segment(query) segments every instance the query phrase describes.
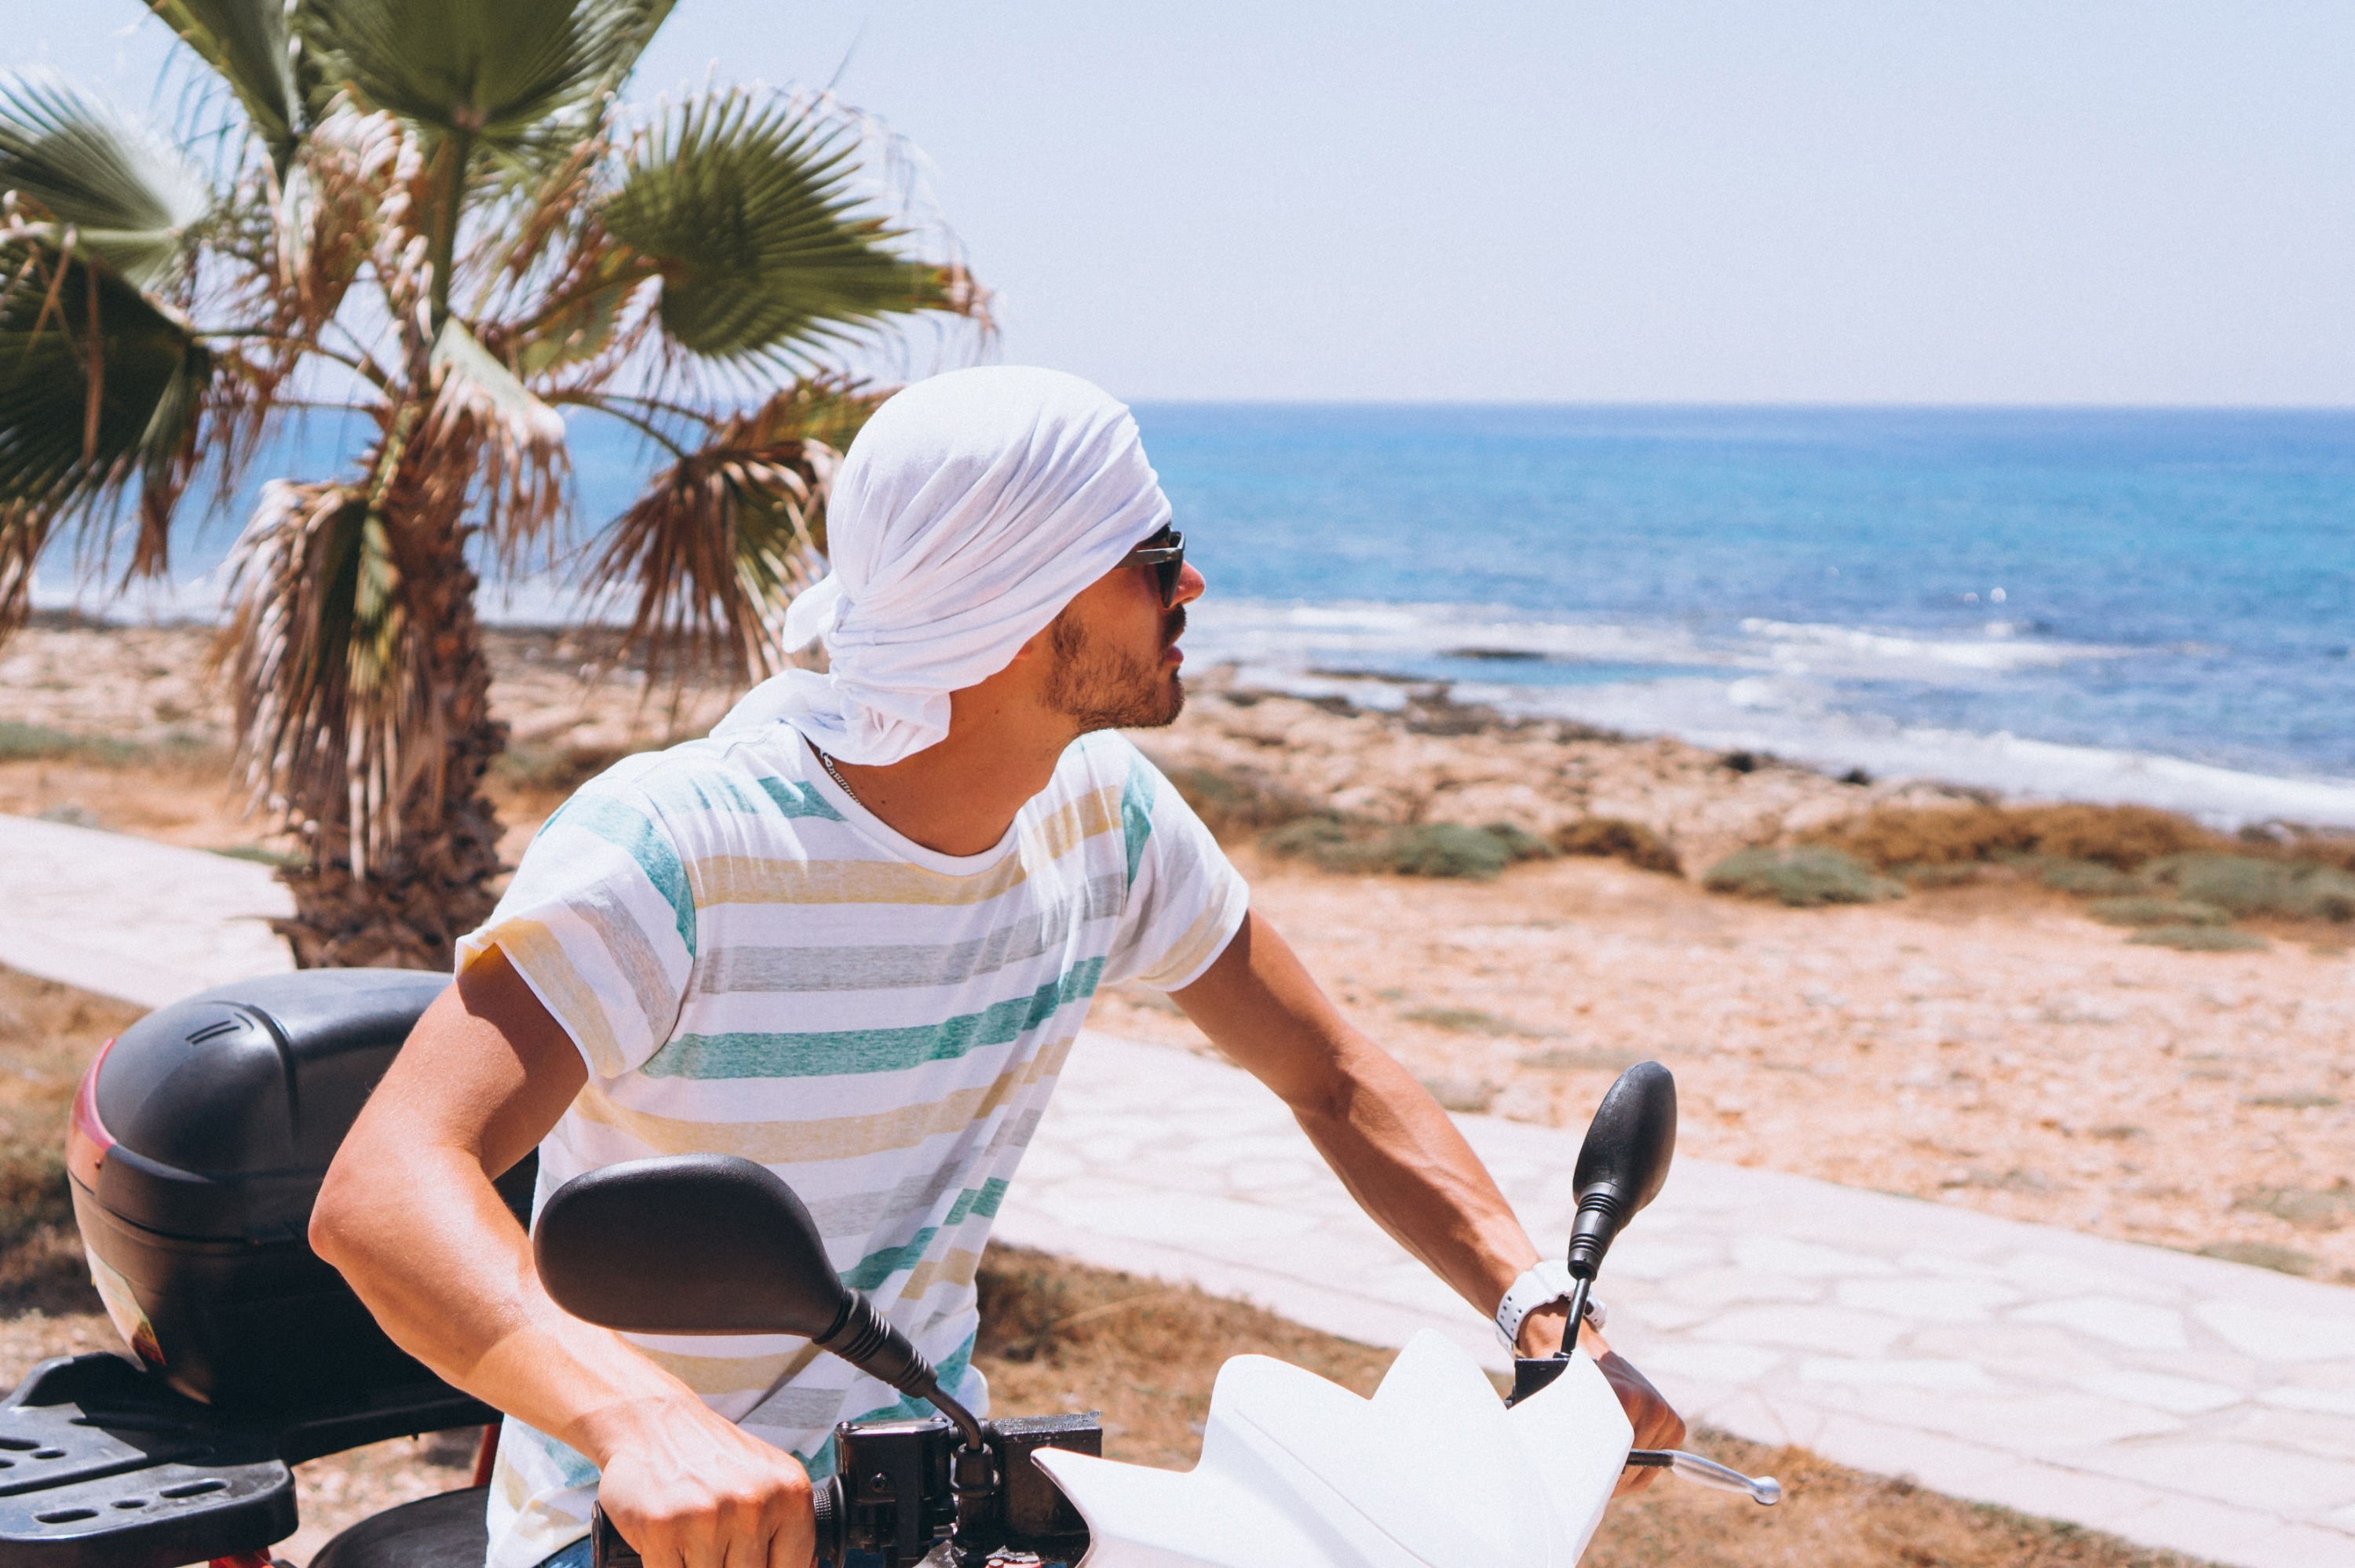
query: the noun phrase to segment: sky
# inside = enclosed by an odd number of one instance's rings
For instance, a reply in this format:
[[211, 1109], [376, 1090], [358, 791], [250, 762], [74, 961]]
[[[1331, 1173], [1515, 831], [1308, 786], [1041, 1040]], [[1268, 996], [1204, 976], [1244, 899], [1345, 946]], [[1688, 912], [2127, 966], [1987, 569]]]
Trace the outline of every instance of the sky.
[[[2355, 7], [2339, 0], [1797, 0], [1642, 5], [1191, 0], [1184, 6], [977, 0], [683, 0], [639, 74], [637, 97], [706, 80], [826, 82], [916, 142], [933, 163], [938, 196], [1004, 323], [998, 357], [1078, 371], [1128, 399], [2355, 406]], [[168, 37], [131, 0], [99, 0], [13, 17], [0, 63], [54, 66], [143, 104]]]

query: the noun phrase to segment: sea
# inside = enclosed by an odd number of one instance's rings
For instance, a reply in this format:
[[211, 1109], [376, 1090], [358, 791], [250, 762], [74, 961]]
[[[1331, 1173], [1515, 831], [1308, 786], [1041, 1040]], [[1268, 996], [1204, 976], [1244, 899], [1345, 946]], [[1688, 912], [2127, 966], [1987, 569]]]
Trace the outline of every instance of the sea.
[[1146, 405], [1136, 410], [1147, 446], [1209, 586], [1187, 637], [1192, 661], [1232, 662], [1252, 683], [1383, 706], [1433, 683], [1462, 701], [1889, 777], [1923, 777], [2035, 797], [2151, 802], [2226, 825], [2274, 821], [2355, 825], [2355, 412], [2140, 410]]
[[[1384, 708], [1432, 689], [1517, 715], [1555, 717], [1889, 778], [1925, 778], [2032, 797], [2150, 802], [2229, 826], [2272, 821], [2355, 828], [2355, 411], [1228, 405], [1140, 405], [1145, 441], [1209, 588], [1190, 613], [1189, 662], [1233, 665], [1247, 683]], [[648, 464], [634, 440], [589, 424], [575, 429], [582, 514], [610, 517]], [[493, 617], [530, 620], [549, 613], [545, 583], [491, 594]], [[215, 528], [182, 563], [191, 575], [217, 563], [232, 529]], [[218, 575], [167, 597], [186, 609]], [[52, 567], [41, 599], [71, 598]]]

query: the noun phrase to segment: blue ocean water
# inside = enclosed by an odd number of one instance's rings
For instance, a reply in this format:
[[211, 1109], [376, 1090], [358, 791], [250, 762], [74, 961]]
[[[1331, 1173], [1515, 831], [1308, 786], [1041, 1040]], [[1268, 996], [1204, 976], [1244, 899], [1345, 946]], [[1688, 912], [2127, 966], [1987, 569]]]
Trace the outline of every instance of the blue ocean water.
[[[2090, 793], [2090, 773], [2196, 776], [2153, 759], [2318, 782], [2355, 779], [2355, 414], [2345, 412], [1221, 406], [1140, 407], [1146, 443], [1211, 587], [1188, 641], [1197, 657], [1227, 658], [1308, 686], [1366, 673], [1450, 683], [1518, 708], [2018, 788]], [[2237, 814], [2208, 789], [2182, 804]]]
[[[2228, 820], [2355, 821], [2355, 412], [1231, 406], [1140, 406], [1146, 443], [1210, 587], [1187, 639], [1193, 663], [1234, 662], [1251, 680], [1384, 705], [1423, 682], [1508, 708], [1849, 767], [2059, 796], [2145, 800]], [[577, 418], [573, 469], [583, 517], [610, 517], [626, 504], [654, 461], [624, 428]], [[260, 472], [332, 473], [345, 431], [320, 426]], [[186, 575], [218, 563], [235, 528], [214, 527], [180, 562]], [[548, 596], [525, 593], [509, 614], [528, 616]]]

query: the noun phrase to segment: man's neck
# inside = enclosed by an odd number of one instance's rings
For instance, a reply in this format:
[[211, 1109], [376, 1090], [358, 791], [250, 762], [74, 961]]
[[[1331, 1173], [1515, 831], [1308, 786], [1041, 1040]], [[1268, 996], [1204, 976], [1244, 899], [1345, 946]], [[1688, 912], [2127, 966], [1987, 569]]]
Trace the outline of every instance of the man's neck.
[[1068, 720], [991, 690], [991, 682], [954, 694], [950, 734], [943, 741], [897, 763], [860, 767], [832, 758], [842, 781], [860, 805], [902, 836], [935, 853], [961, 856], [983, 853], [1000, 842], [1022, 805], [1047, 788], [1060, 757], [1075, 736]]

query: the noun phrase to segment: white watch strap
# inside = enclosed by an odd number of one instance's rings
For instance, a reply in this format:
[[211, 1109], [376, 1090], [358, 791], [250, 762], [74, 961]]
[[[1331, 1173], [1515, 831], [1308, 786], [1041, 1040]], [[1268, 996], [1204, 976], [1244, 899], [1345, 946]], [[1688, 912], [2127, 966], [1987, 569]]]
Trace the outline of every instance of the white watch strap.
[[1495, 1315], [1495, 1326], [1508, 1349], [1517, 1351], [1518, 1331], [1529, 1312], [1554, 1303], [1567, 1301], [1573, 1292], [1574, 1283], [1564, 1261], [1546, 1258], [1534, 1265], [1513, 1283], [1500, 1302]]

